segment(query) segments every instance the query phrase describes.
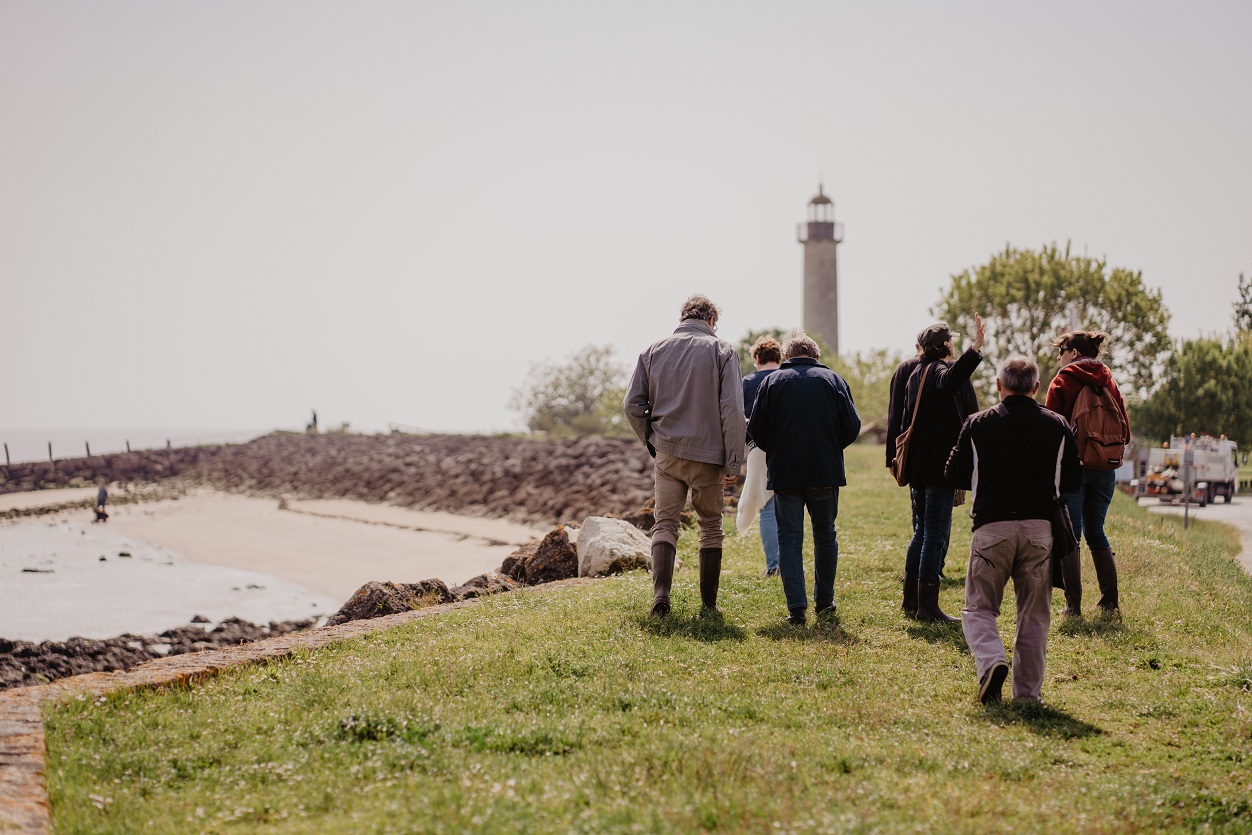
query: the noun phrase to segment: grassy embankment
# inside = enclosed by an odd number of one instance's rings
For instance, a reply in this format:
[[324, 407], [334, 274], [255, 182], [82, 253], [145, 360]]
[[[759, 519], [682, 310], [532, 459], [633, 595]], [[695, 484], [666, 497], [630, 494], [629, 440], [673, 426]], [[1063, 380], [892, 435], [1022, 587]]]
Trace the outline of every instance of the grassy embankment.
[[[49, 779], [57, 832], [660, 831], [949, 831], [1194, 829], [1247, 832], [1252, 821], [1252, 581], [1235, 566], [1236, 535], [1201, 521], [1184, 533], [1180, 520], [1148, 515], [1119, 494], [1109, 521], [1122, 573], [1123, 620], [1054, 621], [1043, 707], [977, 706], [971, 660], [959, 629], [911, 623], [897, 612], [898, 579], [909, 520], [905, 494], [889, 482], [877, 447], [850, 450], [850, 486], [841, 496], [841, 553], [836, 592], [842, 626], [796, 630], [777, 622], [784, 612], [779, 582], [759, 578], [759, 539], [728, 537], [722, 622], [698, 619], [693, 533], [684, 533], [673, 617], [663, 624], [645, 618], [651, 578], [641, 573], [606, 580], [589, 589], [499, 596], [475, 607], [270, 665], [237, 669], [204, 684], [66, 704], [48, 712]], [[959, 610], [969, 526], [954, 530], [944, 605]], [[1094, 610], [1095, 580], [1087, 559], [1085, 609]], [[1011, 637], [1011, 595], [1001, 623]]]

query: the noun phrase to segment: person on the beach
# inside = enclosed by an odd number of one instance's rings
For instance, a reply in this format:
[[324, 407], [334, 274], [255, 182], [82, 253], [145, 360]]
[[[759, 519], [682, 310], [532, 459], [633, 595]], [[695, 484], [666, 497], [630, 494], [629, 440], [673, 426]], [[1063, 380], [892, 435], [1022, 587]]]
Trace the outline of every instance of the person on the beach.
[[104, 479], [100, 479], [98, 483], [98, 488], [95, 509], [95, 522], [105, 522], [108, 518], [108, 514], [105, 510], [105, 506], [108, 498], [108, 493], [106, 483]]
[[978, 700], [985, 703], [998, 700], [1009, 669], [997, 624], [1006, 583], [1012, 578], [1016, 600], [1013, 688], [1015, 700], [1038, 701], [1041, 695], [1051, 611], [1051, 581], [1052, 515], [1059, 494], [1079, 488], [1083, 479], [1075, 438], [1062, 417], [1042, 407], [1033, 398], [1039, 387], [1038, 369], [1034, 361], [1018, 355], [1002, 363], [995, 383], [1002, 402], [967, 419], [945, 467], [946, 477], [954, 488], [975, 490], [972, 504], [973, 536], [966, 579], [966, 602], [962, 614], [963, 631], [979, 677]]
[[699, 583], [703, 612], [715, 613], [721, 571], [723, 488], [735, 485], [745, 455], [745, 425], [739, 362], [735, 347], [714, 335], [720, 311], [706, 296], [694, 294], [684, 302], [680, 312], [680, 324], [673, 334], [641, 352], [623, 402], [623, 409], [632, 428], [655, 459], [655, 524], [652, 531], [653, 615], [665, 618], [671, 611], [670, 595], [678, 534], [679, 516], [690, 494], [699, 524]]
[[848, 386], [838, 374], [818, 362], [820, 350], [811, 338], [801, 332], [787, 341], [785, 362], [758, 389], [747, 433], [767, 455], [767, 487], [773, 490], [779, 538], [779, 567], [788, 610], [787, 623], [803, 627], [808, 603], [802, 554], [804, 513], [806, 508], [814, 531], [814, 607], [819, 620], [835, 618], [834, 583], [839, 552], [834, 523], [838, 512], [839, 488], [846, 484], [843, 450], [858, 438], [861, 422]]
[[[746, 532], [759, 514], [759, 533], [764, 553], [765, 567], [762, 576], [770, 577], [778, 575], [778, 530], [774, 510], [773, 494], [766, 486], [766, 454], [749, 439], [744, 486], [737, 511], [737, 528], [741, 534]], [[757, 391], [764, 380], [779, 367], [782, 359], [782, 346], [773, 336], [761, 336], [753, 345], [750, 352], [756, 370], [744, 377], [742, 382], [745, 418], [750, 418]]]

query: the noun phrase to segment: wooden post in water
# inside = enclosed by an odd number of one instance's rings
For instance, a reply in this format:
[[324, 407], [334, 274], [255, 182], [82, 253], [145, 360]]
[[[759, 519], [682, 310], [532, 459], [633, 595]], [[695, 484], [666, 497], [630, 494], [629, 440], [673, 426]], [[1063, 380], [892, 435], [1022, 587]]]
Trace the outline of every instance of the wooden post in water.
[[91, 457], [91, 453], [90, 448], [89, 441], [85, 441], [85, 445], [86, 453], [87, 457]]
[[126, 450], [128, 454], [131, 453], [131, 449], [129, 440], [127, 438], [126, 443]]
[[52, 443], [48, 441], [48, 448], [49, 458], [50, 462], [54, 462], [52, 447]]

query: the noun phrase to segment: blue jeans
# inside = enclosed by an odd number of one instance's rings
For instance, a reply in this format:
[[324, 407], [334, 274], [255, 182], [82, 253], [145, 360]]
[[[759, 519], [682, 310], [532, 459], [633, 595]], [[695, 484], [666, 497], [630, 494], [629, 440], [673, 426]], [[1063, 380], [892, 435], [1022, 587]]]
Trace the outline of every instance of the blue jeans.
[[770, 571], [777, 571], [779, 566], [779, 545], [778, 524], [774, 509], [774, 497], [771, 497], [761, 509], [759, 520], [759, 530], [765, 558], [766, 569]]
[[1068, 507], [1076, 538], [1081, 541], [1085, 530], [1088, 545], [1092, 552], [1111, 548], [1104, 529], [1105, 518], [1116, 487], [1116, 471], [1082, 469], [1082, 485], [1078, 490], [1062, 494], [1061, 499]]
[[954, 490], [946, 486], [925, 485], [919, 486], [910, 486], [913, 512], [916, 521], [912, 539], [908, 548], [905, 568], [906, 574], [916, 574], [921, 582], [936, 583], [940, 581], [940, 572], [945, 561], [950, 535], [954, 496]]
[[774, 490], [774, 511], [778, 527], [779, 549], [779, 568], [788, 609], [792, 612], [803, 611], [808, 607], [802, 550], [804, 533], [804, 512], [807, 507], [813, 530], [814, 542], [814, 602], [817, 609], [834, 606], [834, 581], [837, 569], [838, 547], [834, 525], [838, 510], [838, 487]]
[[[949, 549], [950, 541], [950, 534], [949, 537], [949, 542], [944, 544], [943, 555], [940, 562], [940, 568], [941, 576], [943, 570], [946, 565], [946, 555]], [[911, 504], [911, 509], [912, 513], [911, 528], [916, 536], [918, 522], [916, 514], [916, 508]]]

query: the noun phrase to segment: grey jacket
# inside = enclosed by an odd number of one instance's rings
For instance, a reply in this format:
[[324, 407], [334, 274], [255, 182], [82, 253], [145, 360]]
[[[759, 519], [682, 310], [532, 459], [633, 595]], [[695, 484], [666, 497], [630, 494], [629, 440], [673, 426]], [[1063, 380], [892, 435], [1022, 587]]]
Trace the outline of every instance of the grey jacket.
[[723, 466], [727, 475], [738, 475], [743, 462], [745, 451], [745, 425], [738, 355], [731, 344], [716, 337], [708, 324], [700, 320], [685, 320], [672, 335], [654, 344], [640, 354], [623, 403], [623, 409], [637, 436], [654, 450], [688, 460]]

